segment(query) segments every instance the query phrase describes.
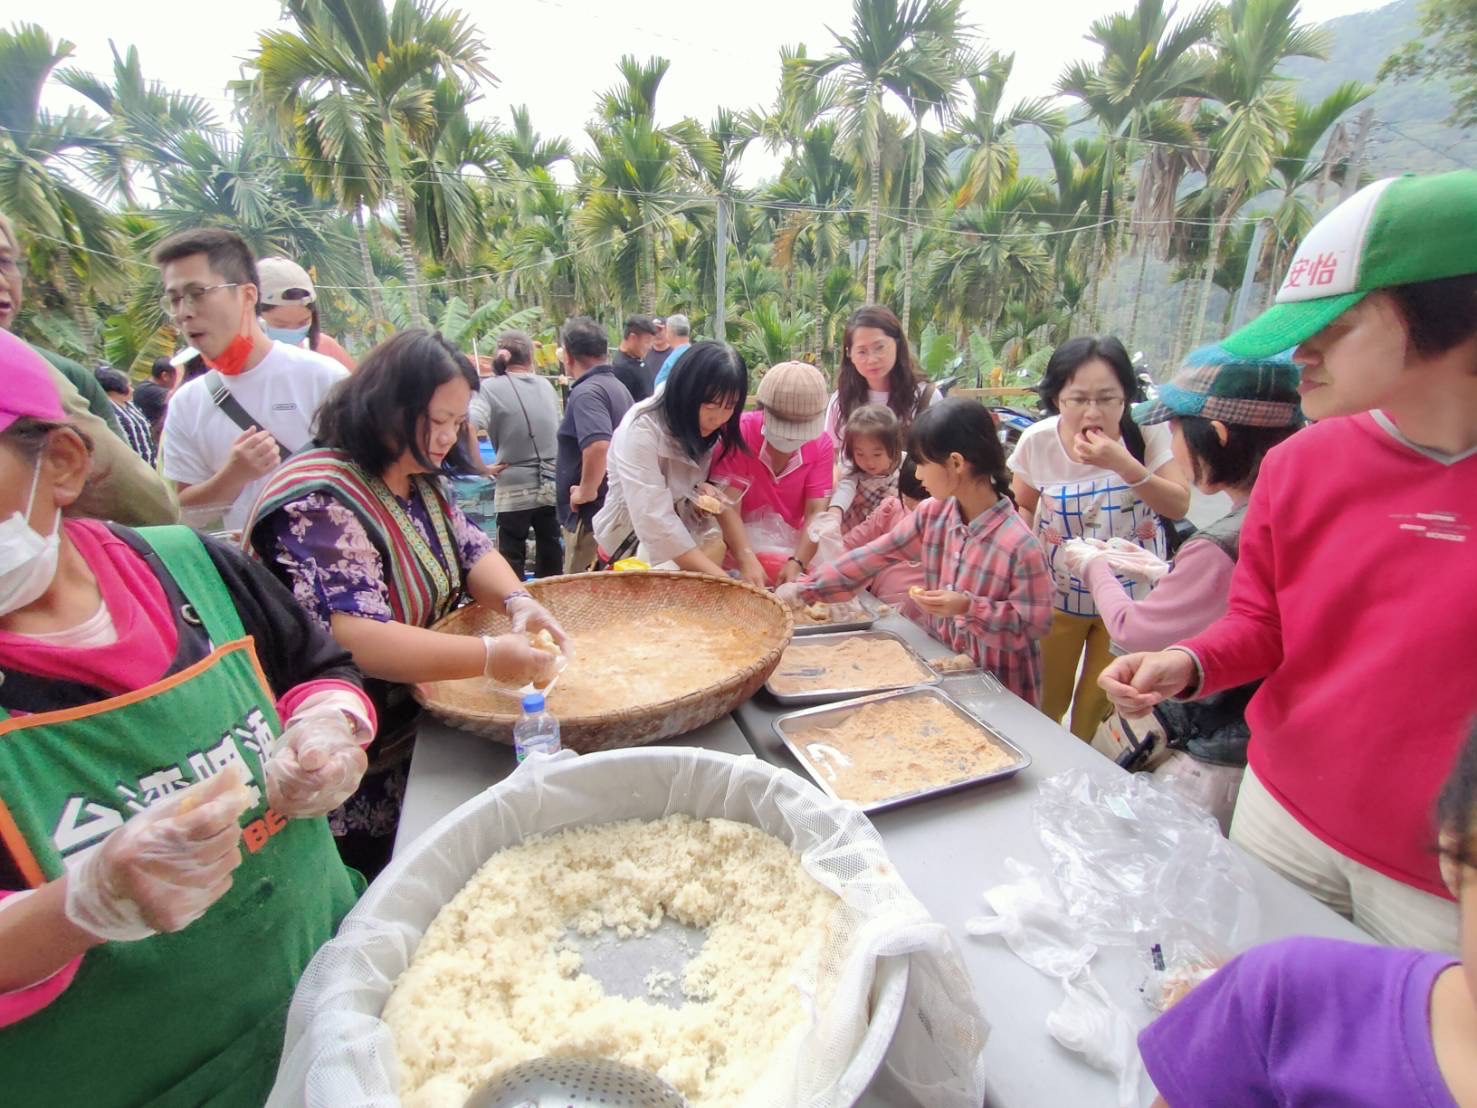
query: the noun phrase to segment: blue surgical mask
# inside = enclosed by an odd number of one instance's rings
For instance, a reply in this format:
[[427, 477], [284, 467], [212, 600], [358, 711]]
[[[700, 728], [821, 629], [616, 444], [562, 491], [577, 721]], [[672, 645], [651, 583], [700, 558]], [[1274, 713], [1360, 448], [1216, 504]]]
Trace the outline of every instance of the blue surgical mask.
[[271, 339], [293, 345], [298, 345], [308, 336], [311, 325], [307, 324], [300, 327], [292, 328], [277, 327], [264, 323], [264, 331]]

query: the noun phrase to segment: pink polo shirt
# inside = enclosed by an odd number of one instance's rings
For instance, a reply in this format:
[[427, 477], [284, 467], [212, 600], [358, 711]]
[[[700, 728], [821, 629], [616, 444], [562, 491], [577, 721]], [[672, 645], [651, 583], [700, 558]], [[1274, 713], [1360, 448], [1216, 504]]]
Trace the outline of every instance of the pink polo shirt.
[[829, 436], [824, 433], [806, 444], [793, 456], [784, 471], [777, 477], [760, 456], [763, 446], [763, 413], [752, 410], [741, 417], [741, 433], [752, 454], [721, 452], [716, 456], [711, 472], [713, 477], [734, 476], [749, 480], [751, 484], [742, 501], [741, 514], [745, 522], [766, 514], [776, 514], [797, 531], [804, 523], [806, 501], [813, 499], [828, 499], [833, 489], [834, 473], [834, 446]]

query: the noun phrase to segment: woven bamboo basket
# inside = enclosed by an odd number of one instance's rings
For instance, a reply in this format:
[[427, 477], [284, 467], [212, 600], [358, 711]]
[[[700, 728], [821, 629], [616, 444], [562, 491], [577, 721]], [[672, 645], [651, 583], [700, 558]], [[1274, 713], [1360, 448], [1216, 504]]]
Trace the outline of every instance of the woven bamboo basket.
[[[770, 676], [792, 636], [794, 623], [788, 610], [768, 593], [741, 582], [696, 573], [654, 572], [590, 573], [547, 578], [529, 583], [529, 590], [571, 634], [594, 630], [617, 636], [642, 614], [657, 613], [680, 620], [684, 612], [711, 621], [717, 612], [740, 640], [744, 662], [706, 687], [680, 696], [611, 712], [582, 715], [566, 706], [558, 711], [562, 746], [582, 753], [641, 745], [685, 734], [729, 712], [752, 696]], [[417, 699], [426, 709], [449, 725], [509, 744], [520, 711], [515, 697], [482, 691], [472, 682], [430, 682], [413, 687]], [[505, 614], [471, 604], [448, 614], [433, 629], [456, 634], [498, 635], [511, 629]], [[683, 653], [683, 638], [675, 634], [670, 642], [674, 665]]]

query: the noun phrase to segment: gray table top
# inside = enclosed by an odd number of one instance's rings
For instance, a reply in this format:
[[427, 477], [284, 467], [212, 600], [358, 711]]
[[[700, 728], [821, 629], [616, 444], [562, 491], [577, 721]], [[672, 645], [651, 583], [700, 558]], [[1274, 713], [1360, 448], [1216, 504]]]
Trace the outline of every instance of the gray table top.
[[[948, 679], [943, 687], [949, 694], [1031, 754], [1033, 765], [1016, 777], [874, 815], [873, 820], [899, 873], [932, 914], [949, 928], [961, 950], [979, 1002], [992, 1028], [986, 1051], [988, 1103], [996, 1108], [1115, 1107], [1115, 1082], [1056, 1044], [1045, 1031], [1044, 1018], [1061, 1001], [1061, 987], [1020, 961], [1000, 939], [967, 936], [963, 922], [983, 909], [982, 891], [1011, 878], [1004, 861], [1012, 856], [1046, 871], [1049, 862], [1032, 825], [1032, 805], [1041, 779], [1073, 767], [1104, 775], [1122, 773], [1118, 767], [997, 684], [977, 677]], [[429, 720], [422, 725], [414, 755], [395, 849], [401, 850], [449, 811], [510, 774], [516, 762], [511, 748]], [[1367, 941], [1365, 934], [1253, 859], [1248, 859], [1259, 900], [1262, 941], [1302, 933]], [[671, 743], [739, 754], [754, 754], [805, 775], [772, 731], [773, 719], [787, 711], [762, 692], [734, 713]], [[1143, 974], [1129, 951], [1100, 951], [1092, 969], [1120, 1006], [1147, 1024], [1150, 1017], [1136, 990]], [[898, 633], [927, 659], [951, 654], [911, 622], [893, 616], [877, 626]], [[886, 1108], [888, 1100], [871, 1092], [858, 1108]], [[1145, 1082], [1144, 1104], [1153, 1097]]]
[[[1012, 856], [1049, 873], [1049, 861], [1033, 826], [1032, 806], [1042, 779], [1076, 767], [1101, 775], [1121, 774], [1120, 768], [1012, 694], [977, 676], [946, 679], [943, 690], [1030, 754], [1034, 763], [1015, 777], [872, 815], [892, 861], [915, 895], [955, 937], [975, 986], [975, 995], [992, 1027], [986, 1051], [988, 1104], [1001, 1108], [1060, 1106], [1113, 1108], [1117, 1102], [1114, 1080], [1058, 1045], [1047, 1033], [1043, 1020], [1062, 998], [1061, 986], [1023, 963], [998, 937], [978, 938], [965, 934], [965, 920], [984, 911], [983, 890], [1012, 879], [1004, 864]], [[1249, 856], [1259, 903], [1262, 941], [1299, 933], [1369, 941], [1363, 932]], [[1092, 969], [1118, 1004], [1146, 1025], [1152, 1015], [1136, 991], [1143, 976], [1131, 952], [1105, 949], [1095, 959]], [[774, 718], [788, 711], [762, 691], [734, 714], [757, 753], [775, 763], [804, 773], [771, 729]], [[876, 626], [899, 634], [927, 659], [952, 654], [911, 622], [894, 616]], [[1144, 1103], [1153, 1097], [1144, 1081]]]

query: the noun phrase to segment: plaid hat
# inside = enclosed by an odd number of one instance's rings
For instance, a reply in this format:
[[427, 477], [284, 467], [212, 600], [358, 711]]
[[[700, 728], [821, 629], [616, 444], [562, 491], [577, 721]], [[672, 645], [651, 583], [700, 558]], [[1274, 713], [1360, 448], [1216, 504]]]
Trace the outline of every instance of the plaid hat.
[[1218, 420], [1228, 424], [1252, 427], [1298, 427], [1303, 421], [1298, 394], [1299, 366], [1285, 353], [1263, 358], [1242, 358], [1230, 353], [1221, 345], [1210, 345], [1191, 352], [1184, 360], [1184, 366], [1169, 383], [1158, 387], [1156, 399], [1133, 406], [1133, 420], [1142, 427], [1178, 417], [1196, 417]]
[[803, 362], [791, 361], [776, 364], [766, 371], [760, 383], [756, 398], [763, 411], [765, 437], [778, 448], [793, 445], [795, 449], [816, 438], [823, 432], [825, 413], [829, 398], [826, 380], [818, 368]]
[[5, 388], [0, 391], [0, 431], [7, 429], [19, 419], [30, 418], [53, 423], [65, 422], [67, 418], [48, 364], [32, 347], [9, 332], [0, 330], [0, 376], [5, 382]]
[[1232, 355], [1255, 359], [1287, 350], [1310, 338], [1375, 290], [1477, 272], [1477, 171], [1464, 170], [1437, 175], [1409, 175], [1377, 181], [1358, 191], [1318, 222], [1300, 244], [1272, 308], [1220, 344]]
[[[304, 268], [288, 258], [278, 256], [261, 259], [257, 262], [259, 281], [260, 303], [267, 306], [279, 306], [287, 304], [313, 304], [317, 298], [311, 278]], [[296, 291], [299, 295], [287, 295]]]

